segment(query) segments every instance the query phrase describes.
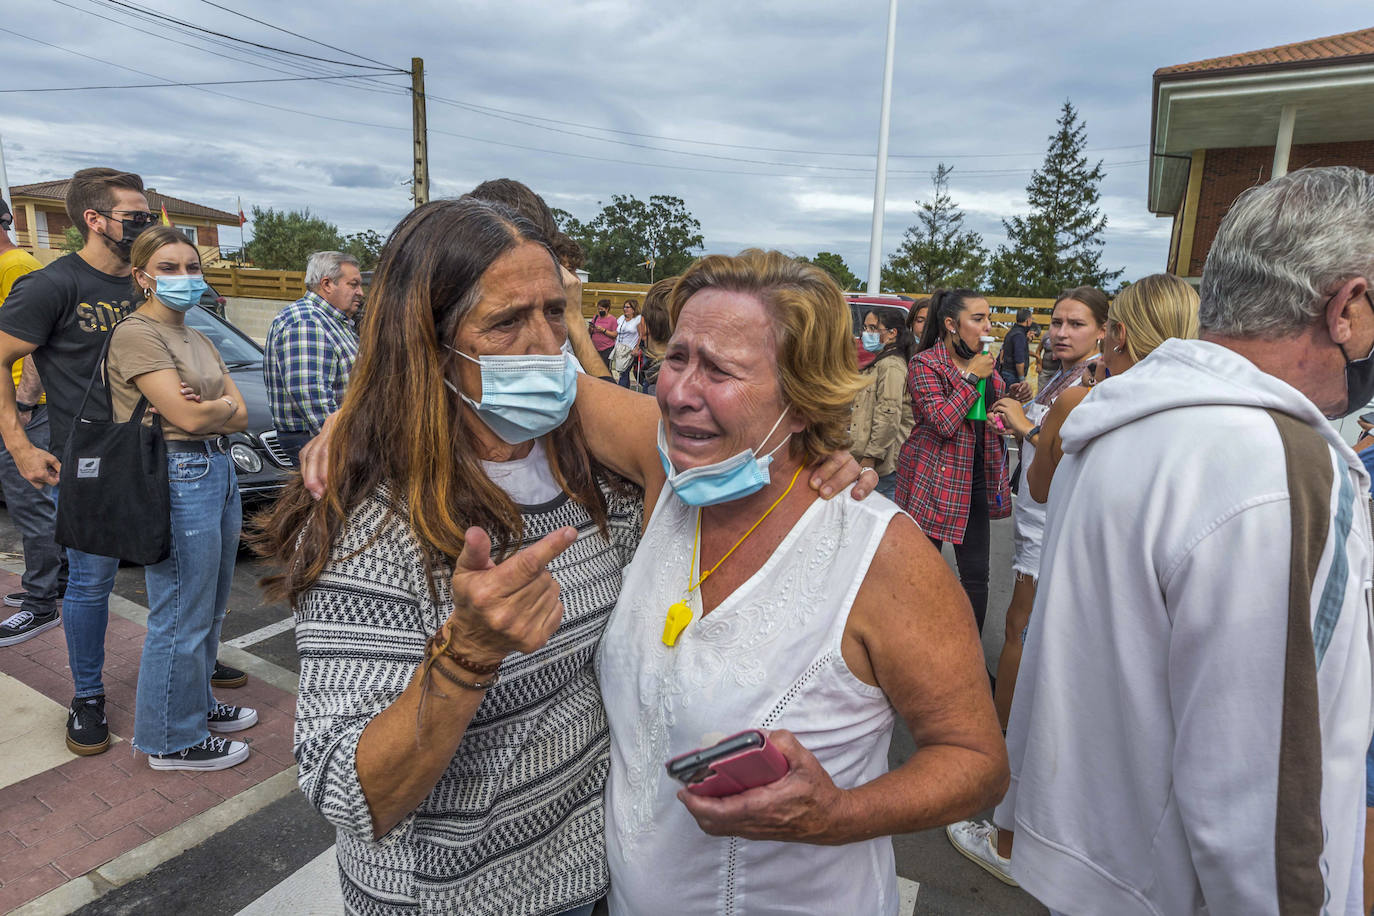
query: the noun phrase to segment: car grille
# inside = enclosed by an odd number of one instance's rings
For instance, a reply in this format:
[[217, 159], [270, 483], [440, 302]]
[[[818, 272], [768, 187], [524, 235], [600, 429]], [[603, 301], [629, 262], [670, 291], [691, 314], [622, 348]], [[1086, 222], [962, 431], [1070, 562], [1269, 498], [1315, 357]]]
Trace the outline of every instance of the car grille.
[[276, 430], [266, 430], [259, 435], [259, 439], [268, 452], [273, 461], [282, 467], [289, 468], [293, 466], [291, 461], [285, 449], [279, 444]]

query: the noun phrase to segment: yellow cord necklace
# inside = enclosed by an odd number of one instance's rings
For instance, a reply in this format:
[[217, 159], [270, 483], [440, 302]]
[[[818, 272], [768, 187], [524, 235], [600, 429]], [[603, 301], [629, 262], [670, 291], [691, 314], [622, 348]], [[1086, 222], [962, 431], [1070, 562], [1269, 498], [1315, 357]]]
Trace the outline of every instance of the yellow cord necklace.
[[673, 647], [680, 635], [693, 617], [688, 601], [692, 592], [698, 589], [769, 516], [791, 491], [802, 469], [799, 465], [788, 486], [763, 514], [721, 558], [713, 567], [702, 574], [695, 583], [691, 583], [691, 577], [697, 566], [701, 526], [701, 508], [698, 509], [691, 562], [689, 568], [689, 584], [686, 594], [682, 600], [673, 604], [667, 612], [662, 640], [666, 646]]

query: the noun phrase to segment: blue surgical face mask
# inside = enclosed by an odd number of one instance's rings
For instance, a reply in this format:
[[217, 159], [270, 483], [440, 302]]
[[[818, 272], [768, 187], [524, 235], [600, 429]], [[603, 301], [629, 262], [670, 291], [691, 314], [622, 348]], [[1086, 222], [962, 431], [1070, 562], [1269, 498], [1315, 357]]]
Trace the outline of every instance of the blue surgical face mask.
[[880, 332], [865, 330], [861, 332], [861, 342], [864, 349], [869, 352], [873, 353], [877, 353], [882, 347], [880, 336]]
[[202, 295], [207, 291], [208, 287], [201, 274], [161, 275], [152, 276], [156, 286], [153, 292], [157, 299], [169, 308], [179, 312], [185, 312], [201, 301]]
[[[773, 455], [790, 437], [790, 433], [772, 450], [762, 458], [756, 457], [756, 449], [748, 449], [722, 461], [676, 472], [668, 456], [665, 424], [660, 420], [658, 431], [658, 449], [668, 483], [683, 502], [694, 507], [705, 507], [746, 497], [759, 491], [770, 482], [769, 468]], [[758, 447], [763, 447], [788, 413], [785, 409]]]
[[578, 372], [576, 362], [562, 352], [552, 355], [484, 355], [474, 358], [454, 348], [448, 347], [461, 357], [479, 365], [481, 369], [481, 402], [472, 400], [445, 378], [444, 383], [476, 412], [481, 420], [502, 440], [514, 446], [546, 435], [564, 423], [576, 397]]

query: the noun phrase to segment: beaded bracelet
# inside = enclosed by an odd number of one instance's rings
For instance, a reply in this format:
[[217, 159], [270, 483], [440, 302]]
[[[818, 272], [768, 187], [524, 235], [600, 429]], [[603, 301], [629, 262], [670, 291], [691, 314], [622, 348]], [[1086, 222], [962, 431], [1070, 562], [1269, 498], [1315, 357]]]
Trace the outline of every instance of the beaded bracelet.
[[468, 672], [480, 675], [494, 674], [500, 669], [501, 661], [487, 665], [479, 664], [454, 651], [452, 647], [452, 636], [447, 625], [427, 640], [426, 654], [442, 654], [447, 656]]

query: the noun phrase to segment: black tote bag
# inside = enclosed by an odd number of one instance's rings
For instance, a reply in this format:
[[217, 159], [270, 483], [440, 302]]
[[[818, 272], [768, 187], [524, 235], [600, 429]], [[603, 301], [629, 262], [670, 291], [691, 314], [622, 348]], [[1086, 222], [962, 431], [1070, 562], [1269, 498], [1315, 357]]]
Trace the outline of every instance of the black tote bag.
[[[141, 396], [128, 422], [114, 422], [105, 358], [114, 332], [112, 328], [84, 394], [61, 459], [55, 539], [58, 544], [92, 554], [144, 565], [159, 563], [171, 554], [170, 497], [165, 446], [160, 421], [146, 427], [142, 423], [149, 401]], [[105, 383], [105, 420], [87, 419], [87, 408], [97, 377]]]

